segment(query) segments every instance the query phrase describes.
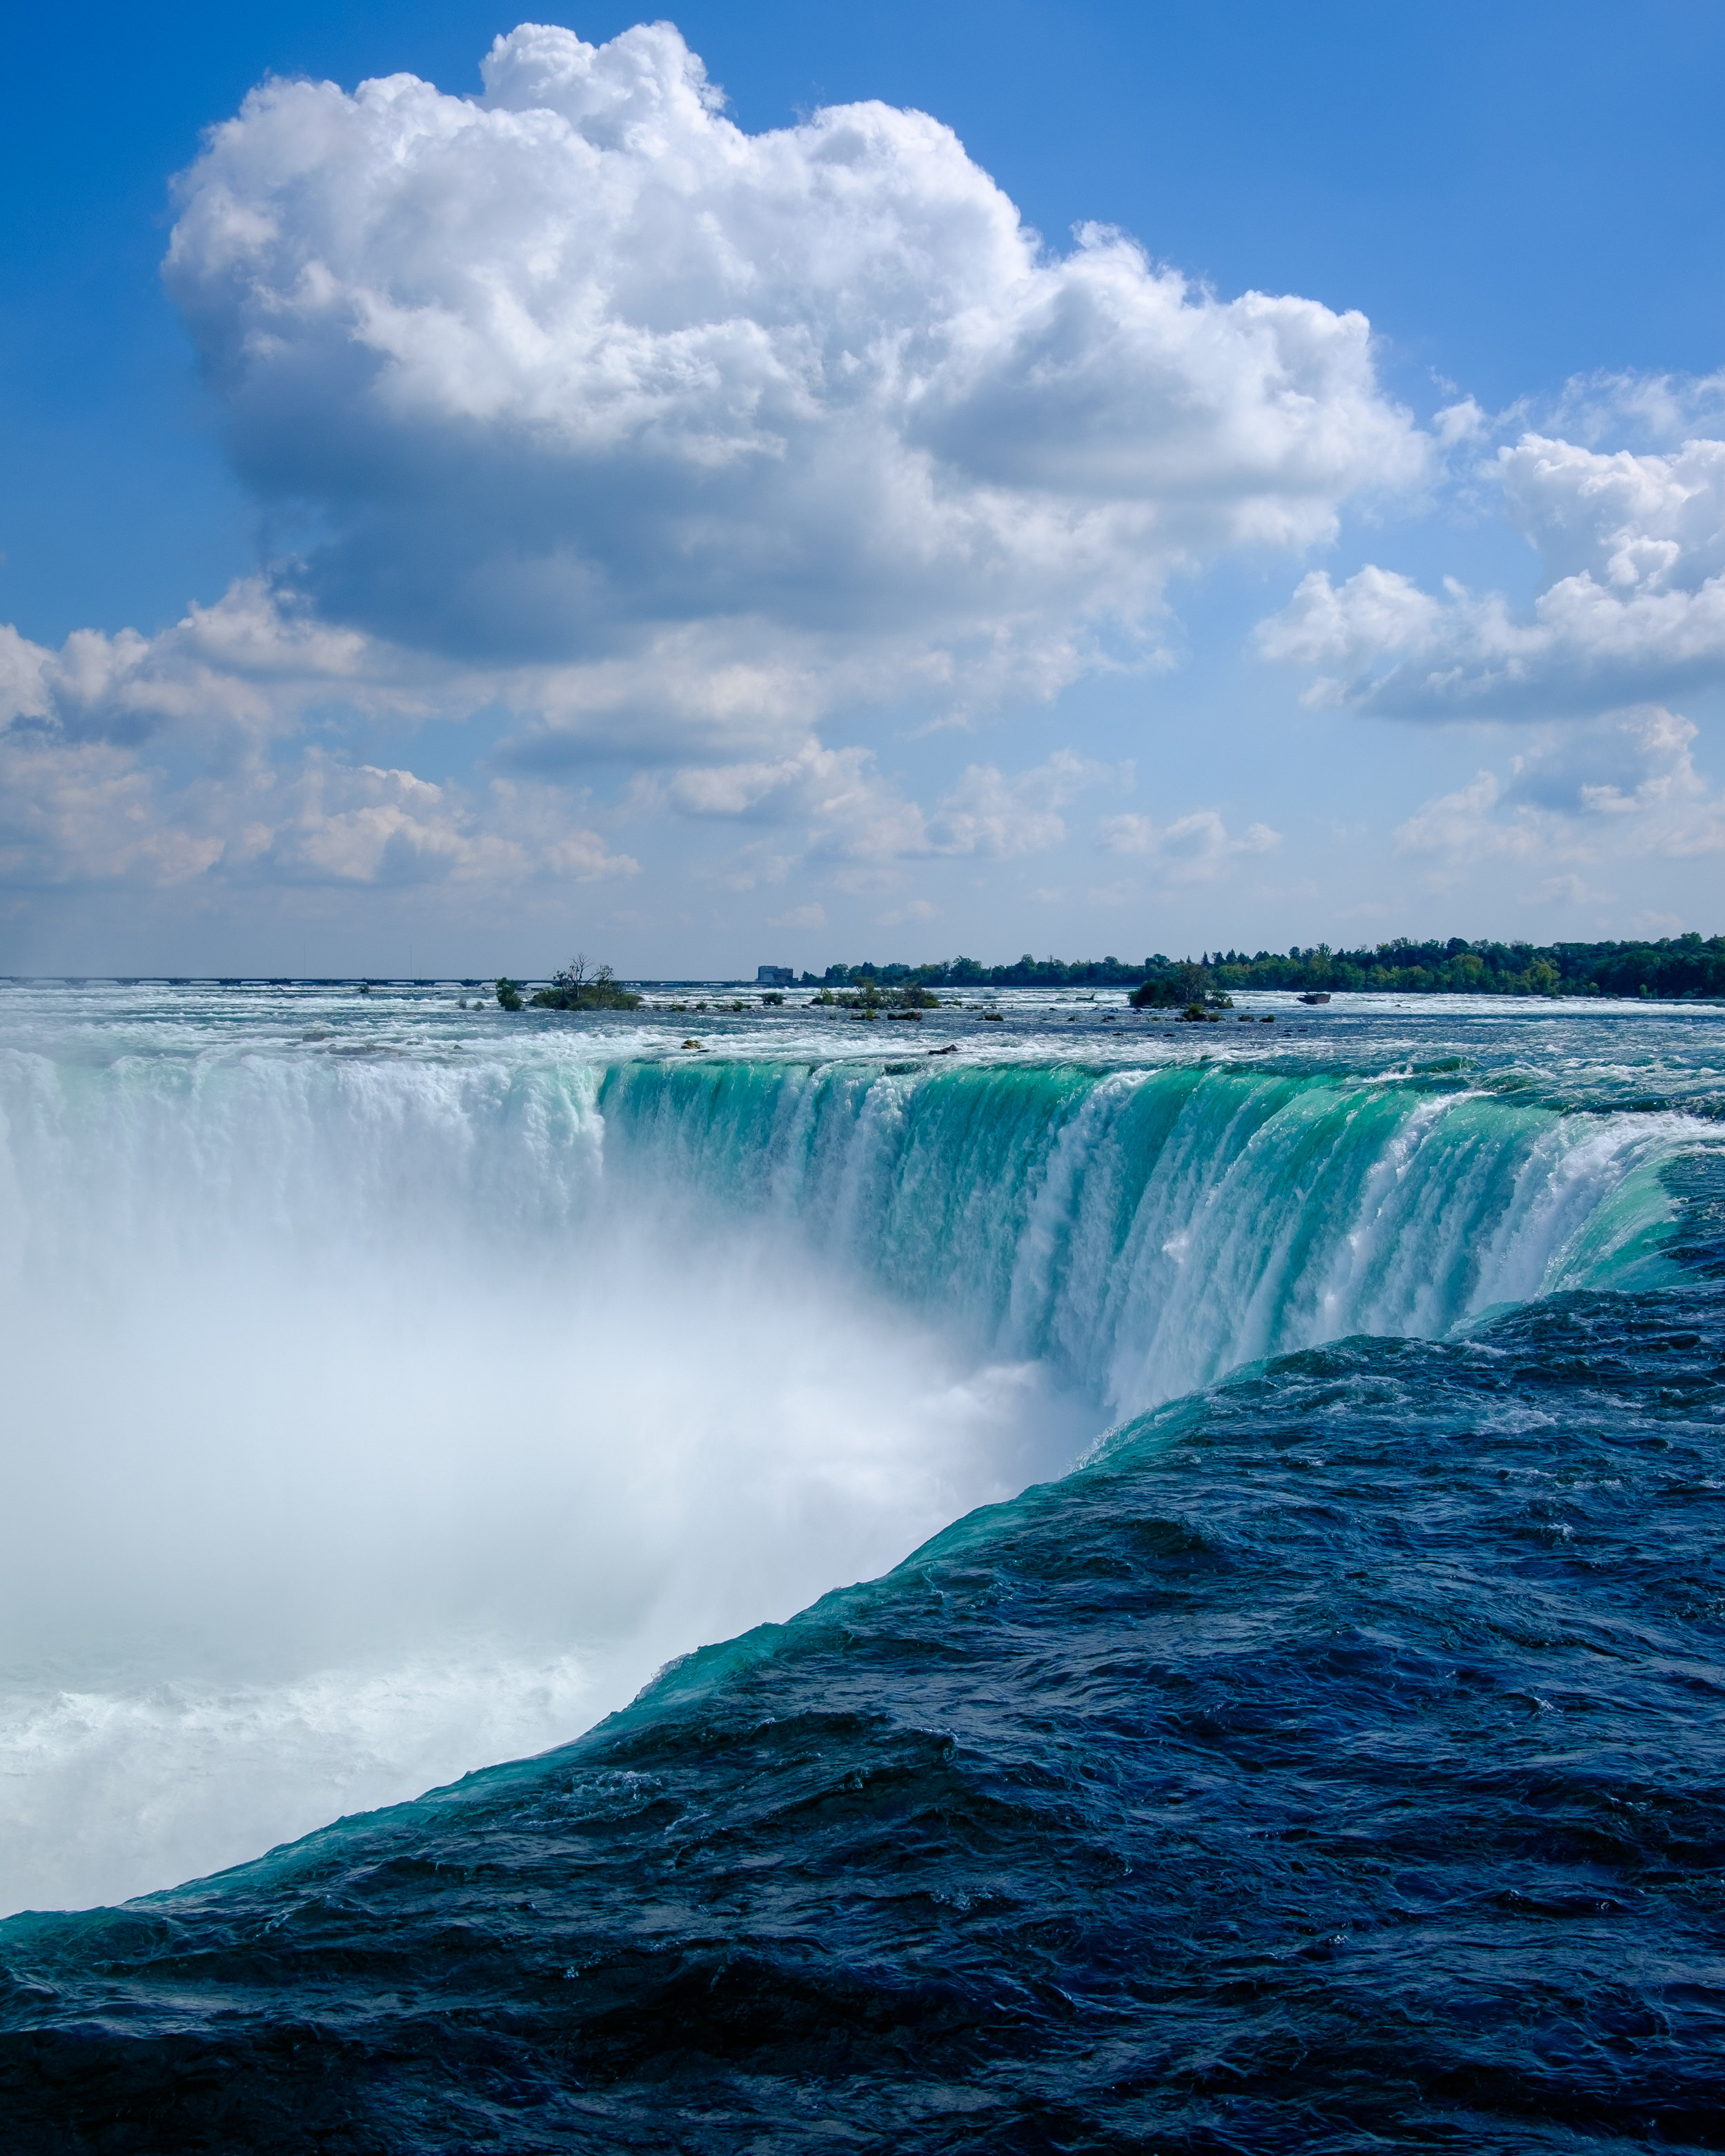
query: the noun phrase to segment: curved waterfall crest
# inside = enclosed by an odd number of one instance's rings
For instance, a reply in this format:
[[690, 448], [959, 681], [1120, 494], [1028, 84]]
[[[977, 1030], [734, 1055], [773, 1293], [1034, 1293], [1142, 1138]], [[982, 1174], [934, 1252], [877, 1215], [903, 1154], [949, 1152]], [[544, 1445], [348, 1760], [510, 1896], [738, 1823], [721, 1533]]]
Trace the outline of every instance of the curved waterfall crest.
[[1361, 1352], [1454, 1335], [1495, 1308], [1588, 1289], [1654, 1286], [1712, 1260], [1721, 1150], [1712, 1034], [1699, 1021], [1383, 1018], [1289, 1036], [1134, 1033], [1092, 1015], [1084, 1051], [1045, 1024], [942, 1014], [953, 1056], [895, 1055], [822, 1014], [705, 1015], [700, 1054], [680, 1012], [513, 1023], [444, 998], [13, 991], [0, 1060], [0, 1340], [8, 1368], [8, 1511], [0, 1517], [0, 1907], [136, 1893], [586, 1727], [688, 1646], [788, 1615], [834, 1584], [877, 1574], [958, 1517], [1068, 1472], [1108, 1430], [1264, 1358], [1355, 1336]]
[[1710, 1128], [1680, 1114], [1565, 1113], [1478, 1091], [1199, 1064], [1147, 1071], [1005, 1065], [926, 1074], [863, 1065], [638, 1062], [608, 1070], [599, 1093], [608, 1170], [802, 1236], [828, 1258], [840, 1255], [906, 1303], [947, 1309], [1005, 1353], [1050, 1361], [1122, 1414], [1205, 1383], [1238, 1363], [1357, 1332], [1436, 1337], [1495, 1306], [1569, 1288], [1646, 1284], [1660, 1275], [1660, 1237], [1673, 1211], [1660, 1170], [1685, 1148], [1712, 1142]]

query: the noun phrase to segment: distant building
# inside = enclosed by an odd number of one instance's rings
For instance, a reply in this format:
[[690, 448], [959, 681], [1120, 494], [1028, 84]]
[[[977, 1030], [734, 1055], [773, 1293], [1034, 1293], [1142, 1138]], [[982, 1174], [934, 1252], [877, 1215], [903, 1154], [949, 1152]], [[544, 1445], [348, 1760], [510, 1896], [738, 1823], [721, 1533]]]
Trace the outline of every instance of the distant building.
[[794, 968], [771, 965], [762, 965], [757, 968], [757, 982], [758, 986], [781, 987], [794, 985], [796, 978]]

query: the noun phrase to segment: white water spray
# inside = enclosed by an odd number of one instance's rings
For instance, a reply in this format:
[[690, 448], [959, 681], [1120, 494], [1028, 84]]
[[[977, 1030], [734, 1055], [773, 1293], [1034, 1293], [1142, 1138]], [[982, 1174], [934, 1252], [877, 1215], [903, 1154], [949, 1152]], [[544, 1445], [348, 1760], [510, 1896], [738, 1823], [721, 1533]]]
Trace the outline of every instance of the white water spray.
[[110, 1900], [238, 1860], [327, 1819], [572, 1736], [678, 1651], [799, 1608], [829, 1587], [882, 1570], [957, 1514], [1064, 1468], [1104, 1424], [1255, 1356], [1359, 1329], [1437, 1332], [1485, 1302], [1621, 1275], [1662, 1215], [1656, 1163], [1684, 1137], [1677, 1117], [1558, 1117], [1464, 1096], [1190, 1068], [1100, 1075], [1028, 1066], [886, 1075], [875, 1066], [598, 1065], [567, 1034], [526, 1048], [395, 1042], [326, 1028], [121, 1041], [82, 1034], [49, 1052], [0, 1054], [0, 1347], [8, 1372], [7, 1507], [0, 1517], [0, 1908]]

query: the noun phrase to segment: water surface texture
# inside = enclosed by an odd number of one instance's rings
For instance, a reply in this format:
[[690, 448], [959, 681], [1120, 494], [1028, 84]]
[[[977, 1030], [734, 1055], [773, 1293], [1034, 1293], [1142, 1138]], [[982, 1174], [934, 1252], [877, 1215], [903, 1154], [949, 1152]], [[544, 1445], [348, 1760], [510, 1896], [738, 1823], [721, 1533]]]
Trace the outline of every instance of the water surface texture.
[[[3, 1732], [8, 1905], [51, 1908], [160, 1888], [124, 1907], [0, 1924], [0, 2088], [18, 2148], [1279, 2148], [1722, 2145], [1721, 1763], [1722, 1019], [1708, 1010], [1252, 998], [1246, 1026], [1158, 1024], [1110, 1000], [1014, 996], [873, 1027], [809, 1008], [510, 1021], [444, 988], [400, 993], [90, 987], [11, 990], [0, 1065], [11, 1389]], [[346, 1812], [361, 1814], [190, 1888], [172, 1886]]]

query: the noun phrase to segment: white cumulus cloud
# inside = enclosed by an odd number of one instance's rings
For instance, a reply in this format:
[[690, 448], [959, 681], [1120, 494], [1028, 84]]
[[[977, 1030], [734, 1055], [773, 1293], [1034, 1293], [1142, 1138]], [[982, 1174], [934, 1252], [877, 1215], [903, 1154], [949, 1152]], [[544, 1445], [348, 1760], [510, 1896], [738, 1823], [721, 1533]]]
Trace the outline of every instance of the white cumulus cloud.
[[1047, 850], [1065, 842], [1068, 828], [1061, 811], [1084, 790], [1131, 784], [1131, 766], [1107, 766], [1061, 749], [1033, 768], [1010, 776], [992, 764], [971, 764], [932, 808], [925, 808], [878, 770], [873, 752], [859, 747], [829, 751], [811, 738], [793, 754], [777, 761], [688, 768], [637, 782], [633, 803], [638, 812], [667, 808], [690, 817], [736, 819], [770, 827], [770, 834], [745, 845], [724, 877], [732, 889], [780, 881], [802, 864], [881, 868], [891, 863], [940, 858], [1009, 859]]
[[216, 607], [198, 608], [156, 637], [78, 631], [58, 651], [0, 629], [0, 885], [134, 882], [164, 887], [209, 875], [231, 880], [363, 884], [444, 878], [516, 881], [540, 875], [582, 881], [635, 872], [635, 862], [574, 821], [561, 790], [501, 777], [481, 785], [438, 785], [405, 770], [379, 767], [298, 738], [308, 713], [336, 698], [352, 713], [418, 716], [456, 706], [472, 684], [401, 654], [387, 664], [372, 639], [284, 608], [259, 579], [238, 583]]
[[1476, 593], [1450, 580], [1440, 598], [1395, 572], [1370, 565], [1338, 585], [1321, 570], [1304, 578], [1288, 607], [1259, 628], [1258, 645], [1264, 656], [1318, 670], [1307, 699], [1400, 717], [1589, 716], [1725, 681], [1725, 439], [1695, 439], [1666, 454], [1609, 453], [1530, 434], [1499, 451], [1491, 470], [1508, 518], [1539, 551], [1548, 580], [1528, 608], [1517, 610], [1499, 593]]
[[1203, 809], [1161, 825], [1145, 814], [1127, 814], [1102, 819], [1097, 834], [1104, 848], [1113, 855], [1145, 858], [1158, 864], [1166, 882], [1175, 885], [1214, 880], [1245, 857], [1269, 853], [1281, 844], [1281, 834], [1260, 821], [1252, 823], [1237, 837], [1230, 834], [1222, 816], [1214, 809]]
[[[1512, 758], [1507, 778], [1483, 768], [1465, 786], [1427, 802], [1394, 832], [1396, 848], [1458, 873], [1471, 863], [1497, 859], [1548, 866], [1659, 858], [1669, 860], [1725, 852], [1725, 798], [1696, 767], [1692, 751], [1697, 731], [1689, 720], [1655, 707], [1571, 730], [1549, 731], [1527, 753]], [[1574, 871], [1551, 878], [1543, 896], [1574, 896], [1585, 887]]]
[[[1368, 322], [1296, 296], [1216, 297], [1100, 225], [1050, 250], [938, 121], [877, 103], [834, 108], [758, 136], [738, 128], [675, 28], [660, 23], [592, 46], [566, 29], [526, 24], [493, 44], [477, 98], [399, 74], [361, 84], [266, 81], [182, 174], [165, 276], [202, 357], [238, 474], [297, 547], [156, 634], [81, 629], [55, 650], [0, 629], [1, 871], [18, 883], [239, 877], [353, 881], [630, 874], [635, 865], [578, 819], [567, 783], [590, 766], [655, 774], [637, 804], [784, 827], [742, 874], [772, 881], [797, 861], [1024, 855], [1060, 842], [1074, 778], [1059, 761], [1018, 778], [978, 763], [928, 808], [883, 782], [864, 749], [827, 747], [816, 731], [864, 706], [963, 719], [1007, 696], [1050, 697], [1083, 671], [1153, 657], [1168, 578], [1230, 552], [1323, 542], [1350, 498], [1418, 482], [1431, 444], [1378, 383]], [[485, 715], [466, 778], [432, 781], [370, 751], [375, 727]]]
[[1102, 629], [1141, 622], [1171, 568], [1229, 547], [1306, 545], [1327, 535], [1349, 494], [1417, 477], [1425, 442], [1376, 383], [1366, 321], [1297, 298], [1216, 299], [1100, 226], [1051, 255], [949, 130], [926, 116], [873, 103], [823, 110], [797, 126], [752, 136], [737, 127], [675, 29], [662, 23], [592, 47], [566, 29], [526, 24], [494, 44], [476, 100], [400, 74], [359, 85], [272, 80], [254, 92], [186, 175], [166, 272], [227, 413], [237, 465], [261, 495], [315, 510], [321, 533], [297, 572], [321, 615], [402, 644], [493, 662], [616, 660], [687, 624], [732, 624], [755, 658], [852, 675], [874, 664], [897, 689], [938, 654], [958, 698], [1070, 679]]

